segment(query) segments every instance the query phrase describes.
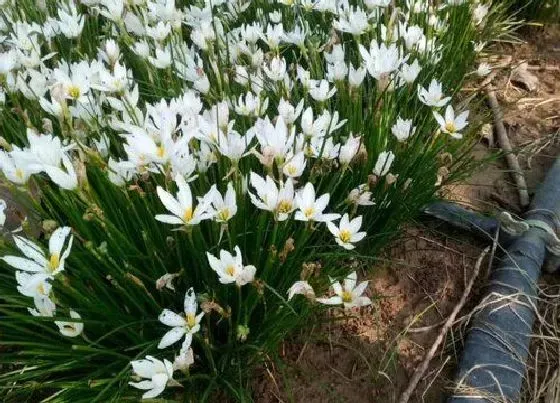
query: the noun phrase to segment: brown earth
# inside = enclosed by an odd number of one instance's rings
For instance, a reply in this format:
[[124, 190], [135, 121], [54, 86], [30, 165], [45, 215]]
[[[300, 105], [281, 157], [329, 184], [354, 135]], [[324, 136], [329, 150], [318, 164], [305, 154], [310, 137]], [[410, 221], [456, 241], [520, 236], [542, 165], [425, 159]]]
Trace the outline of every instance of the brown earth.
[[[370, 284], [368, 293], [374, 301], [373, 306], [335, 324], [311, 331], [285, 343], [282, 349], [283, 363], [280, 369], [269, 362], [254, 383], [254, 397], [257, 402], [395, 402], [406, 387], [412, 374], [439, 333], [442, 324], [458, 302], [471, 275], [476, 260], [484, 245], [480, 241], [437, 223], [425, 223], [405, 230], [405, 236], [393, 245], [384, 257], [387, 261], [369, 273]], [[530, 194], [537, 187], [560, 152], [559, 132], [560, 124], [560, 26], [527, 28], [522, 34], [526, 42], [519, 44], [499, 43], [491, 51], [501, 59], [511, 56], [510, 66], [503, 69], [493, 81], [504, 116], [504, 123], [525, 175]], [[521, 212], [517, 191], [509, 174], [504, 158], [498, 156], [493, 162], [488, 163], [465, 183], [446, 189], [447, 198], [458, 201], [477, 210], [491, 213], [500, 209]], [[444, 402], [460, 354], [463, 326], [463, 320], [447, 337], [445, 342], [416, 389], [411, 402]], [[538, 88], [531, 92], [521, 83], [512, 80], [511, 69], [524, 61], [528, 63], [528, 71], [538, 79]], [[488, 263], [484, 263], [483, 268], [463, 313], [468, 313], [477, 303], [481, 285], [488, 273]], [[490, 136], [475, 147], [474, 157], [483, 161], [493, 155], [494, 140]]]

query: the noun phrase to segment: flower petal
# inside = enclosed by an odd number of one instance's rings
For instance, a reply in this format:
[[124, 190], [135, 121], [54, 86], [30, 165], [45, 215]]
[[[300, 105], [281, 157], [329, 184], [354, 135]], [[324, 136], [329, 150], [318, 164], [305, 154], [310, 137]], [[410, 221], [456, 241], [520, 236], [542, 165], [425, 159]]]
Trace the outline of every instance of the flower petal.
[[185, 334], [185, 327], [174, 327], [165, 334], [162, 338], [158, 345], [158, 349], [163, 349], [173, 344], [181, 339]]

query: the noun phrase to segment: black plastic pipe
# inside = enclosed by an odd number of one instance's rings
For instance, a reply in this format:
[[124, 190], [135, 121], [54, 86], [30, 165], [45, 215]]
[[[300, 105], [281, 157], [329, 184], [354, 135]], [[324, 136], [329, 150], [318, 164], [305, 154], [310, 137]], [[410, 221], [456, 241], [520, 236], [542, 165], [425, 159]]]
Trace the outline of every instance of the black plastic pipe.
[[449, 399], [449, 403], [475, 403], [497, 401], [518, 402], [528, 354], [537, 303], [537, 283], [546, 255], [546, 241], [551, 235], [542, 227], [547, 227], [557, 233], [560, 213], [560, 158], [551, 169], [535, 195], [525, 219], [538, 220], [538, 226], [533, 226], [521, 235], [508, 247], [504, 257], [497, 268], [491, 274], [485, 295], [473, 320], [467, 336], [462, 357], [459, 364], [454, 393]]
[[[438, 201], [430, 204], [423, 209], [423, 213], [427, 215], [438, 219], [452, 226], [463, 230], [468, 231], [484, 240], [492, 242], [500, 226], [499, 220], [494, 217], [486, 216], [476, 212], [468, 210], [461, 206], [455, 203], [444, 201]], [[506, 232], [500, 231], [498, 240], [499, 244], [503, 247], [510, 245], [515, 238]]]

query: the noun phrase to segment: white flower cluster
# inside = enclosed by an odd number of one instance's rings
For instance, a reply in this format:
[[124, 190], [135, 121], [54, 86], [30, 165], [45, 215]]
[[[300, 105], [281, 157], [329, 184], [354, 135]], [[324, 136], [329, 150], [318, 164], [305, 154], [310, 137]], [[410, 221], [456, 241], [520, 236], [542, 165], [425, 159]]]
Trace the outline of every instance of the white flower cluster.
[[[0, 152], [0, 169], [9, 181], [24, 186], [32, 175], [44, 174], [62, 189], [79, 191], [87, 181], [88, 156], [94, 154], [104, 161], [110, 181], [120, 187], [149, 175], [161, 178], [156, 190], [164, 209], [154, 219], [189, 232], [208, 219], [220, 224], [223, 233], [238, 212], [238, 204], [248, 198], [255, 208], [269, 212], [276, 222], [296, 220], [315, 230], [323, 222], [339, 246], [349, 251], [367, 236], [356, 208], [374, 205], [367, 177], [345, 197], [351, 211], [335, 212], [330, 199], [310, 177], [311, 168], [325, 162], [343, 173], [351, 171], [360, 154], [365, 151], [366, 127], [359, 133], [348, 128], [349, 120], [335, 100], [343, 94], [348, 98], [365, 95], [361, 88], [367, 84], [382, 94], [405, 88], [425, 106], [443, 133], [459, 140], [467, 123], [468, 111], [457, 114], [439, 79], [433, 78], [427, 87], [417, 83], [422, 72], [431, 70], [441, 59], [443, 50], [439, 38], [448, 30], [447, 10], [464, 1], [450, 0], [440, 8], [430, 7], [428, 2], [407, 0], [402, 9], [393, 9], [389, 0], [282, 0], [263, 9], [248, 0], [201, 0], [180, 9], [173, 0], [82, 0], [80, 5], [61, 1], [55, 16], [42, 4], [46, 18], [42, 23], [24, 21], [15, 11], [15, 1], [0, 1], [3, 17], [0, 21], [0, 106], [20, 97], [35, 104], [41, 116], [41, 130], [28, 123], [26, 148], [14, 144]], [[17, 269], [18, 291], [35, 299], [34, 315], [53, 316], [55, 311], [50, 281], [63, 270], [72, 244], [71, 228], [63, 227], [52, 233], [48, 256], [35, 244], [15, 235], [16, 245], [26, 257], [4, 256], [4, 261]], [[158, 319], [170, 328], [157, 347], [163, 349], [184, 338], [183, 344], [174, 364], [151, 357], [131, 363], [137, 375], [148, 380], [130, 384], [146, 391], [144, 398], [156, 397], [172, 382], [173, 369], [186, 369], [193, 361], [192, 336], [199, 331], [203, 313], [198, 313], [195, 291], [187, 290], [181, 315], [165, 309]], [[234, 255], [222, 249], [217, 257], [207, 253], [209, 267], [216, 273], [221, 284], [247, 285], [255, 280], [257, 268], [242, 263], [242, 251], [236, 246]], [[332, 281], [333, 297], [316, 299], [320, 303], [350, 307], [368, 305], [370, 300], [362, 296], [366, 283], [357, 284], [354, 272], [342, 284]], [[83, 39], [87, 20], [104, 20], [107, 28], [93, 58], [63, 48], [58, 44]], [[399, 146], [415, 136], [422, 116], [396, 116], [389, 129]], [[372, 172], [377, 180], [390, 174], [397, 152], [385, 143], [375, 157]], [[165, 91], [166, 82], [140, 82], [132, 65], [150, 79], [165, 77], [176, 89], [159, 102], [143, 95], [153, 87]], [[489, 7], [479, 3], [473, 9], [473, 25], [482, 24]], [[84, 326], [79, 322], [60, 323], [62, 333], [77, 336]], [[288, 294], [315, 295], [308, 283], [297, 282]], [[174, 290], [169, 273], [157, 283]], [[332, 21], [332, 26], [310, 25], [320, 17]], [[208, 185], [209, 172], [214, 169], [222, 175]], [[417, 25], [417, 14], [427, 21], [427, 26]], [[363, 36], [377, 38], [362, 44]], [[80, 316], [71, 310], [74, 320]]]
[[[51, 281], [65, 269], [65, 262], [69, 255], [72, 247], [73, 237], [70, 233], [72, 228], [62, 227], [55, 230], [51, 235], [49, 242], [49, 250], [48, 255], [36, 244], [20, 236], [14, 236], [15, 244], [25, 257], [7, 255], [1, 258], [8, 264], [16, 269], [17, 289], [22, 295], [33, 298], [35, 308], [27, 308], [33, 316], [54, 317], [56, 312], [56, 305], [53, 301], [53, 293]], [[80, 315], [73, 310], [69, 310], [70, 317], [76, 320], [71, 322], [55, 321], [61, 333], [69, 337], [75, 337], [83, 332], [83, 323], [79, 321]]]

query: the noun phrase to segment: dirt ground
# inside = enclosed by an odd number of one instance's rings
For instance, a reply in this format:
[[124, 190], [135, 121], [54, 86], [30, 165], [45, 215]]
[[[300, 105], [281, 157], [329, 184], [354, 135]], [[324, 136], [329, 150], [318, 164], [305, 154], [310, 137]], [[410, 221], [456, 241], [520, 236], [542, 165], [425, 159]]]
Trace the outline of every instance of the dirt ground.
[[[253, 389], [256, 402], [395, 402], [406, 387], [413, 372], [441, 330], [441, 325], [458, 302], [471, 275], [476, 260], [484, 246], [484, 242], [432, 221], [407, 228], [405, 237], [396, 242], [385, 255], [386, 262], [370, 271], [369, 294], [374, 302], [373, 306], [356, 313], [342, 322], [311, 331], [285, 343], [282, 349], [284, 363], [281, 369], [271, 363], [264, 368]], [[492, 82], [504, 114], [504, 121], [510, 140], [525, 173], [530, 195], [535, 190], [560, 152], [560, 26], [530, 27], [521, 33], [525, 42], [520, 44], [499, 43], [491, 51], [501, 60], [511, 57], [508, 68], [503, 68]], [[491, 213], [503, 208], [512, 212], [522, 212], [517, 192], [504, 159], [500, 157], [488, 164], [465, 183], [446, 189], [446, 197], [477, 210]], [[416, 389], [411, 402], [444, 402], [461, 352], [462, 328], [459, 324], [449, 335]], [[538, 80], [537, 89], [530, 90], [511, 73], [512, 68], [524, 62], [528, 64], [527, 72]], [[485, 265], [462, 313], [467, 313], [478, 303], [480, 286], [489, 272]], [[495, 149], [493, 137], [481, 139], [474, 152], [475, 158], [486, 159]], [[547, 277], [542, 281], [548, 285], [558, 281], [557, 277]], [[547, 315], [556, 311], [546, 305]]]

